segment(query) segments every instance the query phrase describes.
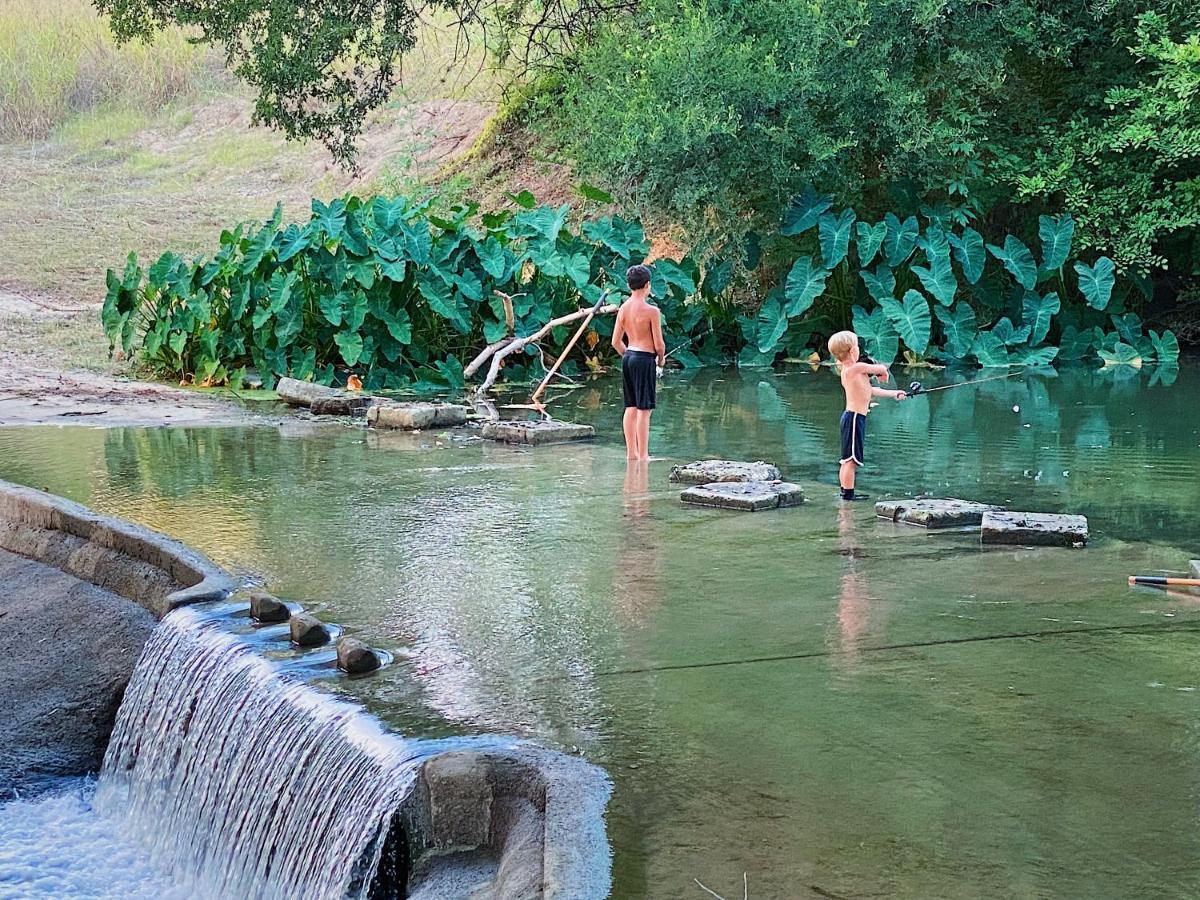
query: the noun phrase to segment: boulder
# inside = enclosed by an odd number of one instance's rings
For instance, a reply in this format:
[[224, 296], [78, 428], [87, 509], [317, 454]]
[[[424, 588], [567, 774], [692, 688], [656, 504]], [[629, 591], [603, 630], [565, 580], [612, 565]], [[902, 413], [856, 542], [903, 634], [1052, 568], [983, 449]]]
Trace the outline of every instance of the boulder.
[[746, 511], [755, 511], [801, 505], [804, 501], [803, 491], [798, 485], [779, 481], [749, 481], [745, 482], [719, 482], [691, 487], [683, 491], [680, 496], [682, 502], [700, 505]]
[[330, 631], [320, 620], [308, 613], [302, 612], [290, 617], [291, 641], [302, 647], [312, 647], [325, 645], [330, 641], [331, 637]]
[[981, 542], [987, 544], [1000, 544], [1030, 546], [1083, 546], [1088, 541], [1088, 524], [1085, 516], [1001, 511], [991, 511], [984, 514], [981, 525]]
[[364, 674], [378, 669], [381, 665], [381, 660], [378, 654], [362, 641], [351, 637], [343, 637], [337, 641], [337, 664], [339, 668], [350, 674]]
[[250, 611], [253, 618], [260, 622], [267, 623], [280, 623], [288, 620], [291, 614], [287, 606], [280, 600], [274, 596], [264, 591], [256, 591], [249, 594], [250, 606]]
[[368, 426], [384, 429], [417, 430], [435, 427], [451, 427], [464, 424], [472, 412], [470, 407], [455, 404], [412, 402], [399, 403], [395, 402], [381, 402], [368, 408], [367, 416]]
[[719, 459], [699, 461], [671, 468], [669, 481], [693, 484], [707, 484], [723, 482], [775, 481], [780, 480], [780, 473], [777, 467], [762, 461], [752, 462], [742, 462]]
[[314, 415], [351, 416], [369, 408], [375, 403], [379, 402], [377, 398], [361, 394], [347, 393], [342, 396], [334, 397], [326, 397], [314, 399], [310, 406], [310, 410]]
[[942, 528], [980, 526], [985, 512], [1002, 511], [1003, 507], [950, 498], [917, 498], [913, 499], [894, 499], [877, 502], [875, 507], [877, 516], [896, 522], [901, 522], [933, 529]]
[[276, 386], [276, 391], [281, 399], [294, 406], [311, 406], [315, 400], [347, 397], [349, 392], [339, 389], [291, 378], [280, 378]]
[[487, 423], [482, 430], [482, 438], [489, 440], [506, 443], [531, 445], [535, 446], [549, 444], [587, 440], [596, 436], [593, 426], [557, 421], [520, 421], [510, 420]]

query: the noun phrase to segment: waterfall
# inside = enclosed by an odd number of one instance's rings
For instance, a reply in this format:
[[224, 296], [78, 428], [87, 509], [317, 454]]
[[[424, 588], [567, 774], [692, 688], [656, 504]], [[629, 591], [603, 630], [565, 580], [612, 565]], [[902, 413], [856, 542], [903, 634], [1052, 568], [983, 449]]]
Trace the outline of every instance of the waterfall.
[[415, 782], [418, 766], [431, 750], [428, 744], [410, 742], [389, 731], [359, 707], [321, 692], [288, 675], [212, 617], [185, 607], [166, 616], [147, 643], [127, 689], [101, 773], [96, 802], [101, 812], [117, 819], [160, 865], [189, 878], [211, 897], [292, 899], [367, 898], [393, 814]]

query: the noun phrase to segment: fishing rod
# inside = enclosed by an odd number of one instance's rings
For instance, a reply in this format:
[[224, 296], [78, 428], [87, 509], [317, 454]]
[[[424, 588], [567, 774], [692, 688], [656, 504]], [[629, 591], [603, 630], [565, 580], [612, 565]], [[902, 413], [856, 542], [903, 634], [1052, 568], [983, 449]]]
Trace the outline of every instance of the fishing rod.
[[1155, 586], [1162, 587], [1173, 586], [1200, 587], [1200, 579], [1192, 578], [1183, 578], [1160, 576], [1128, 576], [1128, 583], [1132, 585]]
[[925, 388], [920, 381], [912, 381], [907, 392], [910, 395], [925, 394], [965, 386], [979, 384], [991, 381], [1007, 379], [1023, 373], [1025, 369], [1020, 369], [1001, 375], [993, 376], [929, 388]]

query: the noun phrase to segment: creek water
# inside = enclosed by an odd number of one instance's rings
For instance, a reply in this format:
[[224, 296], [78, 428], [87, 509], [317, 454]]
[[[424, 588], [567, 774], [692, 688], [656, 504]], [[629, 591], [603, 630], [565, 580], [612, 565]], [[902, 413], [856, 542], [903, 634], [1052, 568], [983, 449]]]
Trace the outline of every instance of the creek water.
[[[565, 393], [553, 406], [558, 417], [597, 425], [596, 443], [525, 450], [489, 445], [451, 433], [389, 434], [298, 422], [282, 428], [160, 429], [27, 428], [0, 430], [0, 477], [46, 489], [169, 533], [398, 655], [396, 664], [371, 678], [327, 682], [408, 736], [430, 739], [487, 733], [528, 737], [584, 756], [608, 770], [614, 786], [608, 814], [615, 897], [706, 897], [694, 878], [725, 896], [739, 896], [745, 872], [751, 897], [1197, 897], [1200, 884], [1200, 598], [1126, 587], [1126, 575], [1184, 569], [1200, 552], [1200, 376], [1188, 364], [1178, 373], [1066, 371], [1026, 375], [880, 405], [872, 412], [859, 488], [875, 496], [926, 493], [1088, 516], [1093, 540], [1085, 550], [981, 548], [976, 534], [928, 532], [875, 519], [872, 505], [836, 501], [838, 383], [827, 371], [706, 371], [663, 382], [648, 467], [627, 467], [620, 441], [619, 385], [601, 380]], [[775, 461], [810, 497], [799, 509], [743, 514], [681, 506], [667, 475], [671, 463], [712, 456]], [[935, 386], [957, 376], [897, 373]]]

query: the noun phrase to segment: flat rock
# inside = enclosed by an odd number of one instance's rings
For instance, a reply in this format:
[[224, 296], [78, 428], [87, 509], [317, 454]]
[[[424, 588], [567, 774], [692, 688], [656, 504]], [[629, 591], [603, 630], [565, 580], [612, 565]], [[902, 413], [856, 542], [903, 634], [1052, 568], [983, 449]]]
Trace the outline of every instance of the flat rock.
[[341, 396], [316, 398], [311, 402], [310, 409], [314, 415], [351, 416], [369, 408], [374, 404], [380, 402], [378, 398], [358, 393], [347, 393]]
[[482, 438], [489, 440], [513, 444], [540, 445], [585, 440], [593, 438], [596, 432], [592, 426], [558, 421], [510, 421], [489, 422], [482, 428]]
[[367, 416], [368, 426], [384, 429], [415, 430], [437, 427], [450, 427], [464, 424], [472, 412], [469, 406], [441, 403], [409, 402], [382, 402], [368, 408]]
[[330, 642], [331, 636], [329, 629], [319, 620], [310, 614], [302, 612], [292, 616], [290, 622], [290, 635], [293, 642], [302, 647], [308, 647], [321, 646]]
[[362, 641], [352, 637], [343, 637], [338, 640], [336, 646], [338, 667], [350, 674], [364, 674], [379, 669], [382, 662], [378, 654]]
[[991, 511], [984, 514], [981, 525], [981, 542], [987, 544], [1004, 544], [1030, 546], [1081, 546], [1088, 541], [1088, 524], [1085, 516], [1001, 511]]
[[743, 482], [718, 482], [690, 487], [681, 492], [680, 498], [684, 503], [746, 511], [756, 511], [801, 505], [804, 501], [803, 491], [798, 485], [780, 481], [747, 481]]
[[1003, 511], [1003, 507], [951, 498], [919, 498], [915, 499], [891, 499], [877, 502], [875, 507], [877, 516], [894, 521], [935, 529], [940, 528], [980, 526], [984, 515], [989, 512]]
[[284, 377], [280, 378], [276, 386], [276, 391], [281, 399], [294, 406], [310, 406], [317, 400], [340, 398], [349, 396], [349, 392], [343, 390], [296, 379]]
[[669, 477], [669, 481], [693, 484], [707, 484], [724, 482], [776, 481], [780, 479], [780, 473], [777, 467], [762, 461], [744, 462], [716, 459], [699, 461], [672, 468]]
[[287, 606], [275, 596], [263, 591], [256, 591], [249, 594], [250, 606], [250, 611], [253, 618], [264, 623], [280, 623], [288, 620], [291, 614]]
[[1190, 560], [1190, 567], [1191, 577], [1194, 578], [1200, 579], [1200, 560]]

